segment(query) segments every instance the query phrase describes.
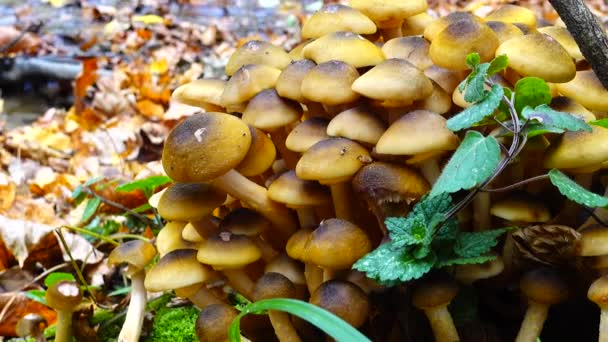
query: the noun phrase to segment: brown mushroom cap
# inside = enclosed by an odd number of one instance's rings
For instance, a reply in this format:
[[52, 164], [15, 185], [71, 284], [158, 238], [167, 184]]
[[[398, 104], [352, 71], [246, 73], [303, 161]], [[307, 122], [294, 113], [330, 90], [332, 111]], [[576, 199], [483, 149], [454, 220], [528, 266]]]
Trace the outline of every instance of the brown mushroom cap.
[[208, 112], [190, 116], [173, 128], [165, 142], [162, 161], [164, 169], [168, 176], [179, 182], [204, 182], [224, 174], [238, 165], [246, 155], [251, 143], [251, 134], [248, 126], [239, 119], [233, 116], [221, 113]]
[[172, 99], [185, 104], [202, 108], [208, 111], [220, 111], [222, 106], [221, 97], [225, 87], [226, 81], [218, 79], [198, 79], [183, 85], [175, 89], [172, 94]]
[[289, 99], [281, 98], [275, 89], [267, 89], [262, 91], [250, 100], [242, 116], [242, 120], [246, 123], [256, 128], [266, 131], [272, 131], [292, 123], [300, 119], [303, 111], [299, 103]]
[[306, 180], [317, 180], [323, 184], [329, 184], [338, 183], [350, 179], [363, 165], [371, 160], [368, 151], [356, 142], [342, 138], [330, 138], [316, 143], [303, 154], [296, 167], [296, 175], [300, 178]]
[[143, 270], [147, 264], [151, 262], [156, 255], [156, 250], [152, 244], [146, 241], [137, 239], [125, 242], [113, 249], [108, 258], [108, 262], [115, 265], [117, 264], [126, 263], [138, 271]]
[[177, 249], [165, 255], [147, 271], [144, 285], [146, 289], [151, 292], [159, 292], [177, 289], [205, 282], [216, 277], [215, 272], [213, 270], [197, 261], [196, 256], [198, 251], [194, 249]]
[[301, 87], [302, 95], [309, 100], [329, 105], [335, 105], [353, 102], [359, 98], [359, 94], [355, 93], [351, 88], [352, 84], [360, 76], [354, 66], [337, 60], [327, 61], [316, 66], [307, 73], [302, 82]]
[[275, 87], [278, 94], [282, 97], [300, 102], [305, 102], [306, 100], [302, 94], [301, 89], [301, 83], [308, 72], [316, 66], [314, 62], [308, 59], [302, 59], [292, 63], [283, 70], [277, 80]]
[[588, 290], [587, 296], [589, 300], [595, 303], [604, 311], [608, 306], [608, 274], [599, 278], [592, 283]]
[[415, 65], [418, 69], [423, 70], [434, 64], [430, 58], [429, 53], [430, 43], [422, 37], [416, 36], [409, 36], [404, 37], [394, 38], [389, 40], [382, 46], [382, 50], [388, 60], [394, 58], [404, 59]]
[[521, 290], [529, 300], [542, 304], [552, 305], [560, 302], [564, 300], [568, 297], [568, 287], [566, 283], [556, 270], [548, 268], [539, 268], [528, 272], [523, 275], [520, 281], [520, 286]]
[[426, 309], [449, 304], [451, 301], [457, 294], [459, 290], [458, 285], [452, 278], [444, 277], [435, 277], [431, 276], [418, 282], [413, 293], [412, 302], [414, 306], [420, 309]]
[[566, 83], [556, 85], [559, 92], [563, 95], [570, 97], [588, 109], [596, 111], [608, 111], [608, 91], [601, 83], [593, 70], [585, 70], [576, 72], [576, 76], [570, 81]]
[[344, 137], [353, 140], [372, 145], [375, 145], [386, 129], [386, 124], [380, 118], [365, 107], [359, 106], [347, 110], [340, 113], [332, 119], [327, 127], [327, 134], [330, 136]]
[[466, 20], [475, 21], [482, 24], [483, 20], [479, 17], [467, 12], [452, 12], [446, 16], [438, 18], [434, 20], [428, 25], [424, 31], [423, 35], [427, 40], [432, 42], [438, 34], [451, 24], [462, 20]]
[[306, 228], [302, 228], [294, 233], [289, 239], [286, 245], [286, 252], [291, 258], [305, 262], [309, 262], [305, 258], [306, 247], [312, 235], [312, 229]]
[[488, 15], [484, 19], [487, 21], [498, 21], [510, 23], [517, 23], [525, 25], [528, 29], [532, 30], [536, 28], [537, 23], [535, 13], [531, 10], [521, 6], [506, 4], [497, 9]]
[[570, 33], [565, 27], [555, 26], [548, 26], [537, 29], [542, 33], [550, 36], [563, 46], [572, 58], [577, 62], [581, 61], [585, 59], [576, 42]]
[[304, 276], [302, 264], [284, 254], [280, 254], [265, 265], [264, 272], [267, 273], [273, 272], [282, 274], [290, 280], [293, 284], [298, 285], [306, 285], [306, 280]]
[[448, 25], [445, 29], [438, 33], [430, 44], [429, 55], [434, 64], [452, 70], [465, 70], [469, 69], [466, 63], [466, 58], [468, 54], [475, 52], [479, 54], [482, 62], [488, 62], [494, 58], [496, 50], [499, 45], [499, 40], [495, 33], [486, 25], [473, 20], [461, 20]]
[[63, 280], [55, 283], [46, 290], [45, 299], [48, 306], [58, 311], [73, 312], [80, 303], [82, 299], [82, 292], [78, 284], [75, 281]]
[[289, 150], [302, 153], [307, 151], [313, 145], [322, 140], [328, 139], [327, 130], [330, 120], [326, 118], [318, 117], [312, 117], [302, 122], [292, 129], [292, 130], [287, 137], [285, 144]]
[[253, 298], [257, 301], [265, 299], [278, 298], [293, 298], [296, 294], [296, 290], [294, 284], [285, 276], [279, 273], [269, 272], [261, 276], [257, 281], [254, 288], [254, 293]]
[[236, 208], [223, 218], [220, 224], [219, 229], [224, 231], [228, 231], [233, 234], [254, 237], [271, 228], [271, 222], [267, 219], [253, 210], [246, 208]]
[[326, 34], [334, 32], [345, 31], [361, 34], [372, 34], [376, 32], [376, 26], [372, 20], [354, 8], [340, 4], [328, 4], [315, 12], [303, 25], [301, 31], [302, 38], [318, 38]]
[[356, 68], [375, 65], [381, 62], [385, 59], [381, 49], [371, 42], [356, 33], [348, 32], [334, 32], [325, 35], [315, 40], [306, 46], [303, 51], [305, 57], [314, 61], [319, 64], [334, 60], [344, 62]]
[[237, 70], [227, 82], [221, 98], [222, 106], [226, 108], [241, 105], [249, 100], [262, 90], [274, 87], [278, 78], [281, 73], [280, 69], [261, 64], [247, 64]]
[[230, 268], [238, 268], [256, 261], [261, 257], [261, 252], [258, 246], [251, 240], [247, 237], [242, 235], [237, 235], [227, 232], [222, 232], [214, 236], [212, 236], [200, 244], [197, 256], [198, 261], [205, 264], [210, 265], [217, 269]]
[[223, 342], [228, 341], [229, 328], [235, 318], [237, 317], [238, 313], [234, 307], [226, 304], [211, 304], [202, 309], [196, 321], [195, 329], [199, 342]]
[[606, 243], [608, 240], [608, 228], [601, 226], [591, 226], [581, 231], [581, 237], [578, 242], [576, 246], [577, 255], [584, 256], [597, 256], [604, 255], [608, 254], [608, 247]]
[[225, 72], [227, 76], [231, 76], [237, 72], [242, 66], [249, 64], [261, 64], [280, 69], [284, 69], [291, 61], [291, 59], [287, 53], [282, 48], [267, 42], [258, 40], [250, 40], [238, 48], [230, 57], [225, 68]]
[[316, 305], [333, 313], [354, 327], [359, 327], [364, 324], [370, 311], [370, 305], [368, 297], [363, 290], [357, 286], [349, 282], [340, 280], [330, 280], [320, 285], [310, 297], [310, 303]]
[[211, 214], [214, 209], [222, 205], [227, 197], [226, 193], [209, 184], [203, 183], [174, 183], [164, 192], [159, 201], [157, 209], [160, 216], [169, 221], [197, 221]]
[[551, 145], [545, 154], [544, 163], [544, 168], [553, 168], [570, 169], [591, 167], [595, 166], [599, 168], [600, 164], [608, 160], [608, 129], [597, 126], [592, 126], [592, 132], [580, 131], [569, 131], [562, 135], [557, 143]]
[[263, 173], [271, 167], [276, 157], [276, 149], [274, 144], [270, 138], [265, 133], [258, 129], [250, 126], [252, 141], [250, 148], [246, 156], [238, 165], [235, 169], [241, 174], [246, 177], [250, 177], [259, 175]]
[[35, 338], [39, 336], [42, 336], [45, 329], [48, 325], [47, 321], [42, 315], [34, 313], [28, 313], [20, 319], [17, 323], [15, 327], [15, 331], [18, 337], [23, 337], [30, 336]]
[[403, 19], [426, 11], [428, 7], [427, 1], [423, 0], [396, 1], [390, 0], [376, 0], [372, 1], [364, 0], [351, 0], [350, 5], [360, 11], [374, 21], [380, 28], [392, 27], [396, 27], [400, 26]]
[[490, 213], [494, 216], [513, 222], [547, 222], [551, 217], [551, 213], [544, 203], [529, 196], [524, 194], [514, 194], [493, 203], [490, 209]]
[[294, 169], [284, 173], [272, 182], [268, 188], [268, 196], [273, 200], [281, 203], [285, 203], [287, 207], [296, 208], [314, 206], [327, 205], [331, 203], [331, 196], [327, 188], [317, 182], [298, 178]]
[[351, 88], [356, 92], [370, 98], [389, 102], [406, 103], [425, 98], [431, 95], [432, 91], [432, 84], [428, 78], [417, 68], [405, 59], [391, 58], [377, 65], [355, 80]]
[[497, 36], [500, 44], [514, 37], [520, 36], [524, 34], [518, 27], [513, 24], [507, 22], [497, 21], [489, 21], [485, 23], [489, 28], [493, 30]]
[[587, 122], [596, 120], [596, 116], [590, 111], [572, 99], [568, 97], [564, 96], [559, 96], [552, 98], [550, 106], [553, 110], [569, 113], [578, 116]]
[[496, 49], [496, 56], [503, 55], [507, 55], [508, 59], [508, 66], [523, 76], [533, 76], [541, 78], [548, 82], [561, 83], [570, 81], [576, 76], [576, 67], [573, 60], [568, 53], [557, 41], [550, 37], [541, 33], [534, 33], [515, 37], [504, 42]]

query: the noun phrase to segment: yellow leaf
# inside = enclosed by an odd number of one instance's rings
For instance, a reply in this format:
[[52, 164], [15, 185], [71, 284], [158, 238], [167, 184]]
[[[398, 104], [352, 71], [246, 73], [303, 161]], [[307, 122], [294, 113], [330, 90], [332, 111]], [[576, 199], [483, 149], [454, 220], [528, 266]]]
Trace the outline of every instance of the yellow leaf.
[[165, 20], [161, 17], [156, 15], [148, 14], [150, 15], [136, 15], [132, 17], [132, 22], [141, 22], [147, 25], [156, 24], [163, 24]]
[[168, 65], [166, 60], [165, 59], [161, 59], [155, 61], [151, 63], [149, 67], [150, 69], [150, 73], [157, 74], [163, 74], [167, 72], [168, 70]]
[[43, 2], [47, 2], [48, 3], [52, 6], [56, 8], [59, 8], [65, 6], [70, 1], [66, 0], [43, 0]]

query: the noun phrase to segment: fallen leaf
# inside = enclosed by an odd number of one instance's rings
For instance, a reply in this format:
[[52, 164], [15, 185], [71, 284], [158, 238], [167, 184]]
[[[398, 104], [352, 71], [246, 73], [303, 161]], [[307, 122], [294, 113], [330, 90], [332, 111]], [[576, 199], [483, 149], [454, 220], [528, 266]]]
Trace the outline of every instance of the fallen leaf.
[[132, 16], [131, 21], [134, 22], [141, 22], [147, 25], [158, 24], [163, 24], [164, 22], [163, 18], [159, 16], [150, 14], [148, 15], [136, 15]]
[[137, 102], [136, 106], [140, 114], [152, 119], [161, 119], [164, 113], [164, 109], [162, 105], [153, 102], [149, 100], [145, 99]]
[[9, 292], [0, 294], [0, 308], [8, 307], [4, 315], [0, 320], [0, 336], [11, 337], [16, 337], [15, 328], [18, 321], [23, 317], [29, 313], [35, 313], [44, 317], [49, 325], [54, 324], [57, 318], [56, 312], [48, 307], [38, 302], [28, 298], [21, 292]]
[[0, 293], [6, 292], [10, 292], [19, 291], [22, 289], [26, 289], [32, 282], [34, 278], [31, 273], [22, 269], [18, 267], [12, 267], [0, 273]]

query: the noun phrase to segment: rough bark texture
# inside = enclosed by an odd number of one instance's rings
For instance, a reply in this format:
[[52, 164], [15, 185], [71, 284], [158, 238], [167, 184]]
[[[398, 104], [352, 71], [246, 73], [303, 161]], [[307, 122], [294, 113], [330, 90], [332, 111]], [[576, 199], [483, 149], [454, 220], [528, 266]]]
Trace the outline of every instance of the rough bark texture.
[[603, 85], [608, 89], [608, 38], [599, 21], [591, 12], [584, 3], [583, 0], [549, 0], [564, 22], [577, 43], [582, 53]]

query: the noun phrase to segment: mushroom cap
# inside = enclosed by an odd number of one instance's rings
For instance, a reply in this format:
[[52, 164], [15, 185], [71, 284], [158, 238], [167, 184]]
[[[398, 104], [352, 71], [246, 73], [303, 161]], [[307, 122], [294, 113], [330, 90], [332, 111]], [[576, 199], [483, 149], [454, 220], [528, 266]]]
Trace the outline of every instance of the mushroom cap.
[[549, 210], [544, 203], [525, 194], [513, 194], [492, 204], [490, 211], [491, 215], [513, 222], [527, 222], [531, 223], [536, 222], [546, 222], [552, 217]]
[[288, 54], [293, 61], [297, 61], [300, 60], [305, 59], [303, 49], [309, 44], [315, 40], [312, 39], [308, 39], [298, 44], [292, 48], [292, 49]]
[[241, 207], [233, 210], [227, 215], [223, 219], [220, 224], [219, 229], [224, 231], [228, 231], [233, 234], [254, 237], [271, 228], [271, 222], [263, 216], [256, 212], [250, 209]]
[[430, 44], [429, 55], [434, 64], [452, 70], [468, 70], [469, 68], [466, 63], [466, 58], [468, 54], [475, 52], [479, 54], [482, 62], [488, 62], [494, 58], [496, 50], [500, 44], [497, 35], [486, 24], [471, 20], [465, 19], [450, 24], [443, 30], [439, 32]]
[[417, 283], [412, 296], [412, 302], [414, 306], [420, 309], [428, 309], [440, 306], [447, 306], [457, 294], [459, 290], [458, 284], [450, 277], [445, 276], [432, 276], [425, 278]]
[[292, 129], [286, 139], [285, 144], [289, 150], [302, 153], [306, 151], [315, 144], [320, 141], [329, 138], [327, 134], [327, 130], [330, 120], [322, 117], [313, 117], [305, 120]]
[[549, 268], [538, 268], [524, 274], [520, 280], [520, 289], [529, 300], [542, 304], [551, 305], [558, 303], [564, 300], [568, 297], [568, 286], [565, 281], [556, 270]]
[[576, 76], [569, 82], [556, 85], [558, 90], [562, 95], [570, 97], [588, 109], [595, 111], [608, 111], [608, 91], [601, 83], [593, 70], [584, 70], [576, 72]]
[[197, 221], [209, 215], [226, 200], [227, 194], [216, 187], [205, 183], [173, 183], [163, 194], [159, 201], [157, 209], [160, 216], [169, 221]]
[[45, 297], [47, 306], [59, 311], [73, 312], [80, 303], [82, 299], [82, 292], [78, 284], [75, 281], [63, 280], [57, 282], [49, 287], [46, 292]]
[[368, 197], [378, 204], [390, 202], [405, 202], [408, 204], [419, 199], [430, 190], [430, 186], [426, 179], [413, 169], [409, 167], [381, 162], [374, 162], [361, 168], [352, 181], [354, 190], [361, 196]]
[[334, 32], [325, 35], [313, 41], [304, 48], [303, 53], [305, 57], [314, 61], [319, 64], [334, 60], [344, 62], [356, 68], [375, 65], [383, 61], [385, 58], [380, 48], [368, 40], [357, 34], [352, 32]]
[[261, 256], [261, 251], [257, 245], [246, 236], [233, 234], [228, 232], [223, 232], [210, 237], [201, 244], [198, 251], [197, 258], [199, 262], [212, 266], [217, 269], [228, 268], [238, 268], [257, 261]]
[[388, 126], [376, 115], [366, 108], [361, 106], [357, 106], [340, 113], [332, 119], [327, 127], [327, 135], [342, 137], [368, 144], [375, 145]]
[[294, 284], [287, 277], [282, 274], [273, 272], [269, 272], [261, 276], [256, 283], [253, 292], [253, 298], [257, 301], [265, 299], [278, 298], [294, 298], [296, 294], [296, 290]]
[[454, 90], [458, 87], [462, 80], [466, 78], [468, 73], [465, 71], [458, 71], [446, 69], [436, 65], [433, 65], [424, 70], [424, 74], [431, 80], [437, 83], [443, 90], [449, 94], [452, 94]]
[[197, 250], [193, 249], [178, 249], [170, 252], [165, 255], [147, 271], [144, 283], [146, 290], [152, 292], [159, 292], [177, 289], [190, 286], [208, 281], [208, 280], [216, 278], [215, 272], [209, 267], [198, 262], [197, 257]]
[[182, 238], [182, 231], [186, 224], [185, 222], [175, 221], [170, 221], [161, 229], [157, 235], [155, 243], [156, 244], [156, 248], [161, 258], [168, 253], [174, 250], [183, 249], [195, 248], [194, 244]]
[[221, 101], [223, 107], [237, 106], [246, 102], [262, 90], [274, 87], [278, 78], [281, 73], [281, 69], [261, 64], [247, 64], [236, 71], [228, 81], [222, 94]]
[[402, 36], [406, 37], [408, 36], [423, 35], [425, 30], [435, 19], [426, 12], [423, 12], [404, 19], [401, 28], [402, 32]]
[[288, 207], [294, 208], [315, 206], [328, 205], [331, 203], [331, 197], [328, 188], [314, 181], [299, 179], [293, 169], [284, 173], [273, 181], [268, 188], [268, 194], [269, 198], [276, 202], [283, 203]]
[[351, 87], [354, 91], [372, 99], [405, 103], [425, 98], [431, 95], [432, 91], [432, 84], [428, 78], [417, 68], [411, 63], [404, 59], [391, 58], [377, 65], [355, 80]]
[[249, 128], [246, 124], [236, 117], [222, 113], [208, 112], [189, 116], [176, 126], [169, 134], [164, 145], [162, 159], [163, 168], [169, 177], [180, 182], [203, 182], [208, 181], [224, 174], [238, 165], [246, 155], [251, 144], [251, 136]]
[[478, 264], [468, 264], [456, 265], [454, 268], [454, 278], [466, 284], [470, 284], [477, 280], [481, 279], [485, 279], [493, 277], [499, 274], [504, 270], [505, 266], [501, 256], [497, 254], [495, 259]]
[[584, 256], [597, 256], [604, 255], [608, 254], [608, 244], [606, 243], [608, 240], [608, 228], [601, 226], [592, 226], [581, 231], [581, 237], [578, 242], [576, 247], [577, 255]]
[[225, 72], [227, 76], [231, 76], [237, 72], [242, 66], [249, 64], [263, 64], [278, 69], [283, 69], [292, 62], [288, 54], [282, 48], [261, 40], [250, 40], [238, 48], [230, 57], [225, 68]]
[[294, 284], [298, 285], [302, 285], [306, 284], [306, 280], [304, 276], [303, 265], [295, 260], [284, 254], [280, 254], [265, 265], [264, 272], [267, 273], [273, 272], [282, 274], [290, 280]]
[[580, 131], [569, 131], [563, 134], [558, 142], [551, 145], [545, 154], [544, 163], [544, 168], [553, 168], [568, 169], [583, 168], [595, 166], [599, 168], [600, 164], [608, 160], [608, 129], [593, 125], [592, 132]]
[[569, 113], [578, 116], [587, 122], [596, 120], [596, 116], [590, 111], [574, 100], [568, 97], [564, 96], [559, 96], [552, 98], [550, 106], [553, 110]]
[[578, 45], [570, 33], [565, 27], [557, 26], [548, 26], [537, 29], [542, 33], [550, 36], [563, 46], [572, 58], [577, 62], [581, 61], [585, 59]]
[[198, 79], [180, 86], [173, 91], [172, 95], [172, 99], [185, 104], [202, 108], [208, 111], [218, 111], [222, 108], [221, 97], [225, 87], [226, 81], [218, 79]]
[[372, 34], [376, 32], [376, 26], [372, 20], [354, 8], [340, 4], [328, 4], [315, 12], [303, 25], [301, 31], [302, 38], [318, 38], [326, 34], [339, 31], [353, 32], [359, 34]]
[[604, 275], [593, 282], [589, 288], [587, 295], [588, 299], [595, 303], [604, 311], [608, 306], [608, 275]]
[[359, 327], [364, 324], [370, 311], [370, 305], [368, 297], [363, 290], [354, 284], [346, 281], [333, 279], [322, 283], [311, 295], [309, 302], [333, 313], [354, 327]]
[[360, 11], [375, 22], [380, 28], [399, 27], [401, 24], [402, 20], [408, 17], [425, 12], [428, 8], [428, 4], [426, 0], [411, 0], [405, 1], [383, 0], [351, 0], [350, 4], [354, 8]]
[[283, 70], [277, 80], [275, 87], [277, 92], [281, 97], [304, 103], [306, 100], [301, 91], [301, 83], [308, 72], [316, 66], [314, 62], [308, 59], [302, 59], [292, 63]]
[[408, 36], [406, 37], [401, 37], [390, 39], [382, 46], [382, 50], [387, 59], [398, 58], [407, 60], [419, 69], [423, 70], [434, 64], [430, 58], [429, 53], [430, 43], [425, 39], [418, 36]]
[[154, 246], [149, 242], [137, 239], [125, 242], [113, 249], [108, 258], [108, 262], [115, 265], [117, 264], [126, 263], [131, 267], [135, 269], [133, 273], [143, 270], [147, 264], [151, 262], [156, 255], [157, 252]]
[[235, 169], [241, 174], [246, 177], [251, 177], [259, 175], [263, 173], [271, 167], [276, 157], [276, 149], [274, 144], [270, 138], [262, 131], [256, 128], [249, 126], [252, 139], [251, 145], [248, 152], [243, 160], [238, 165]]
[[[198, 232], [196, 227], [191, 223], [189, 223], [185, 225], [181, 231], [181, 236], [184, 241], [193, 243], [193, 245], [186, 247], [184, 248], [195, 248], [194, 244], [198, 243], [202, 241], [207, 237], [205, 235], [205, 237]], [[209, 221], [207, 220], [202, 220], [202, 222]], [[215, 226], [216, 231], [217, 230], [217, 226]], [[165, 252], [163, 255], [166, 254]]]
[[235, 318], [237, 317], [238, 313], [234, 307], [226, 304], [211, 304], [202, 309], [196, 321], [195, 328], [198, 341], [203, 342], [223, 342], [228, 341], [229, 328]]
[[359, 94], [355, 93], [351, 88], [354, 81], [360, 76], [357, 70], [352, 65], [336, 60], [321, 63], [316, 66], [307, 73], [301, 84], [301, 91], [303, 96], [309, 100], [329, 105], [335, 105], [353, 102], [359, 98]]
[[382, 136], [376, 146], [376, 151], [382, 154], [405, 155], [414, 155], [436, 151], [440, 152], [453, 150], [457, 148], [459, 144], [459, 140], [457, 136], [446, 127], [446, 119], [435, 113], [422, 110], [415, 110], [403, 116], [392, 124]]
[[419, 100], [414, 103], [414, 108], [417, 109], [424, 110], [436, 113], [442, 115], [449, 112], [452, 107], [452, 96], [448, 93], [436, 82], [431, 80], [433, 88], [431, 95], [425, 99]]
[[489, 28], [493, 30], [496, 35], [498, 39], [500, 44], [514, 37], [520, 36], [524, 34], [517, 26], [511, 23], [499, 21], [489, 21], [485, 23]]
[[574, 62], [568, 53], [555, 39], [541, 33], [534, 33], [515, 37], [504, 42], [496, 49], [496, 56], [503, 55], [507, 55], [508, 59], [508, 66], [523, 76], [533, 76], [541, 78], [548, 82], [561, 83], [570, 81], [576, 76], [576, 67]]
[[17, 323], [15, 327], [15, 331], [18, 336], [23, 337], [30, 336], [35, 337], [39, 335], [43, 334], [44, 329], [48, 326], [48, 322], [42, 315], [34, 313], [28, 313], [20, 319]]
[[534, 12], [527, 8], [520, 6], [509, 4], [507, 4], [500, 7], [488, 15], [484, 19], [487, 21], [498, 21], [510, 23], [517, 23], [525, 25], [528, 29], [532, 30], [536, 28], [537, 20]]
[[304, 251], [306, 261], [324, 268], [339, 270], [350, 268], [356, 261], [372, 250], [372, 245], [370, 240], [366, 233], [360, 228], [354, 224], [342, 219], [328, 219], [322, 221], [319, 226], [312, 233]]
[[484, 22], [481, 18], [468, 12], [463, 12], [455, 11], [457, 12], [452, 12], [446, 16], [441, 17], [433, 20], [425, 29], [423, 33], [424, 38], [432, 42], [438, 34], [451, 24], [462, 20], [466, 20], [475, 21], [479, 23]]
[[288, 125], [300, 119], [303, 112], [301, 105], [295, 101], [280, 97], [275, 89], [267, 89], [262, 91], [250, 100], [242, 116], [242, 120], [246, 123], [256, 128], [266, 131], [272, 131], [284, 126]]
[[316, 180], [323, 184], [339, 183], [349, 179], [365, 164], [371, 161], [369, 153], [364, 147], [353, 141], [342, 138], [331, 138], [320, 141], [307, 150], [301, 157], [296, 166], [296, 175], [300, 178], [306, 180]]
[[288, 256], [294, 259], [306, 262], [305, 257], [306, 246], [312, 235], [313, 230], [308, 228], [302, 228], [291, 235], [286, 245], [285, 249]]

